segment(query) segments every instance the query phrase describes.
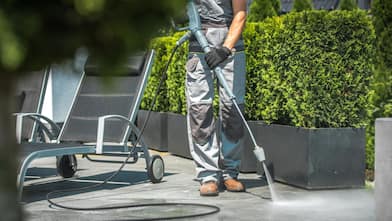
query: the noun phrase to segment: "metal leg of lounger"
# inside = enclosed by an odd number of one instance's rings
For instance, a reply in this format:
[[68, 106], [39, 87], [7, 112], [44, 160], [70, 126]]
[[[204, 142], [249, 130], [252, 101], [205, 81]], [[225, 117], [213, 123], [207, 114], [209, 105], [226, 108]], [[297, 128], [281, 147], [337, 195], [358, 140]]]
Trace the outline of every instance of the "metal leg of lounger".
[[[138, 160], [138, 152], [140, 152], [139, 148], [138, 148], [131, 153], [130, 154], [129, 148], [128, 146], [122, 147], [124, 146], [120, 146], [115, 149], [119, 149], [113, 152], [109, 152], [105, 150], [105, 152], [101, 155], [106, 156], [126, 158], [131, 154], [130, 159], [125, 163], [130, 164], [135, 164]], [[98, 154], [94, 153], [92, 154], [84, 154], [83, 157], [92, 162], [109, 163], [124, 163], [124, 160], [116, 160], [98, 159], [91, 157]], [[107, 149], [107, 147], [104, 148]]]
[[111, 119], [117, 119], [127, 123], [131, 130], [135, 133], [137, 137], [139, 142], [135, 145], [141, 145], [142, 147], [143, 155], [146, 161], [146, 165], [148, 168], [149, 162], [150, 164], [151, 158], [148, 149], [144, 142], [143, 138], [140, 133], [139, 129], [130, 121], [125, 117], [120, 115], [109, 115], [105, 116], [99, 117], [98, 121], [97, 140], [97, 146], [96, 150], [97, 150], [96, 154], [100, 154], [104, 153], [104, 144], [103, 146], [104, 141], [103, 141], [105, 129], [105, 124], [106, 120]]
[[46, 150], [36, 151], [28, 155], [24, 160], [20, 169], [20, 171], [18, 175], [17, 183], [18, 189], [18, 198], [21, 202], [25, 176], [29, 165], [34, 159], [41, 158], [58, 156], [67, 155], [79, 154], [90, 153], [94, 153], [95, 151], [95, 147], [93, 146], [80, 146], [78, 147], [67, 147], [51, 149]]

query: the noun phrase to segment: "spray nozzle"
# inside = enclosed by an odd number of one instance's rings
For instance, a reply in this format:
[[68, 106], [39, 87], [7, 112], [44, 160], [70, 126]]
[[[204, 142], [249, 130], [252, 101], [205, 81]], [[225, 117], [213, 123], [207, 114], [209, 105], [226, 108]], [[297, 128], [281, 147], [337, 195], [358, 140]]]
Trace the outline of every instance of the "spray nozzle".
[[261, 162], [265, 161], [265, 155], [264, 150], [263, 148], [259, 146], [255, 146], [255, 150], [254, 148], [253, 152], [259, 162]]

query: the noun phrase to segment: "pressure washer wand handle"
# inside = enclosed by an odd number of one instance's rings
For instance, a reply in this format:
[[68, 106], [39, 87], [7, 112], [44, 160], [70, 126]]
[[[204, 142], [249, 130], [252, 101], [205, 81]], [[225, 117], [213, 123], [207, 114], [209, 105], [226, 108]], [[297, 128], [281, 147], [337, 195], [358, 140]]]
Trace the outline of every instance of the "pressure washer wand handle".
[[[211, 50], [207, 41], [202, 31], [201, 30], [201, 25], [200, 18], [193, 0], [189, 0], [188, 3], [187, 7], [187, 11], [189, 19], [189, 29], [192, 34], [196, 39], [200, 45], [203, 51], [203, 52], [207, 53]], [[216, 67], [214, 70], [217, 78], [231, 100], [235, 99], [235, 97], [233, 93], [230, 89], [226, 81], [223, 76], [222, 71], [220, 67]]]

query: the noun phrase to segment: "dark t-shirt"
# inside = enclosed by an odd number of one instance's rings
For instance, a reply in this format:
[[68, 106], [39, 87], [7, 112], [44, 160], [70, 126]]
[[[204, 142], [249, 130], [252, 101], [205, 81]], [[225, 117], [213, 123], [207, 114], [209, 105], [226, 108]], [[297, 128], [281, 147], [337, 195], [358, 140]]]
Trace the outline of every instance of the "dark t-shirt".
[[[198, 9], [202, 25], [202, 30], [206, 36], [207, 40], [212, 47], [218, 47], [222, 45], [226, 37], [229, 28], [233, 19], [233, 13], [232, 0], [194, 0], [195, 3]], [[190, 39], [189, 50], [191, 52], [201, 52], [203, 51], [199, 44], [194, 37]], [[242, 35], [235, 47], [237, 51], [244, 51], [244, 45]], [[248, 8], [252, 0], [247, 0], [247, 4]]]
[[195, 2], [198, 9], [201, 20], [202, 25], [223, 25], [228, 26], [230, 25], [233, 18], [232, 0], [196, 0]]

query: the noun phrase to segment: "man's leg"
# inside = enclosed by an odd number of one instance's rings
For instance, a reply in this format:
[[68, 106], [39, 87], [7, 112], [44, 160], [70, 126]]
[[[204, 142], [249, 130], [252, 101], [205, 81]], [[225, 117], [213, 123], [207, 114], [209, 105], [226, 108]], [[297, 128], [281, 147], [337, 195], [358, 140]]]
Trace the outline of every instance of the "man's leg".
[[208, 69], [204, 60], [204, 55], [200, 53], [191, 53], [188, 61], [186, 65], [187, 72], [186, 81], [187, 105], [188, 112], [187, 117], [188, 136], [190, 147], [190, 151], [196, 165], [197, 179], [203, 184], [211, 182], [215, 185], [212, 190], [204, 190], [204, 184], [201, 189], [201, 195], [214, 195], [218, 194], [218, 190], [214, 189], [219, 180], [218, 176], [220, 172], [218, 165], [219, 154], [220, 154], [215, 131], [215, 125], [213, 113], [213, 99], [214, 89], [212, 73]]
[[[242, 191], [245, 189], [243, 185], [236, 181], [239, 173], [240, 160], [242, 149], [240, 144], [244, 134], [244, 126], [240, 116], [232, 101], [228, 98], [226, 93], [222, 87], [219, 88], [220, 98], [220, 119], [221, 123], [220, 127], [221, 137], [220, 144], [223, 157], [223, 176], [226, 188], [231, 191]], [[236, 97], [236, 100], [243, 114], [244, 107], [245, 87], [245, 82], [246, 78], [245, 73], [245, 55], [243, 51], [241, 52], [236, 52], [235, 55], [222, 65], [223, 73], [230, 89], [231, 89]]]

